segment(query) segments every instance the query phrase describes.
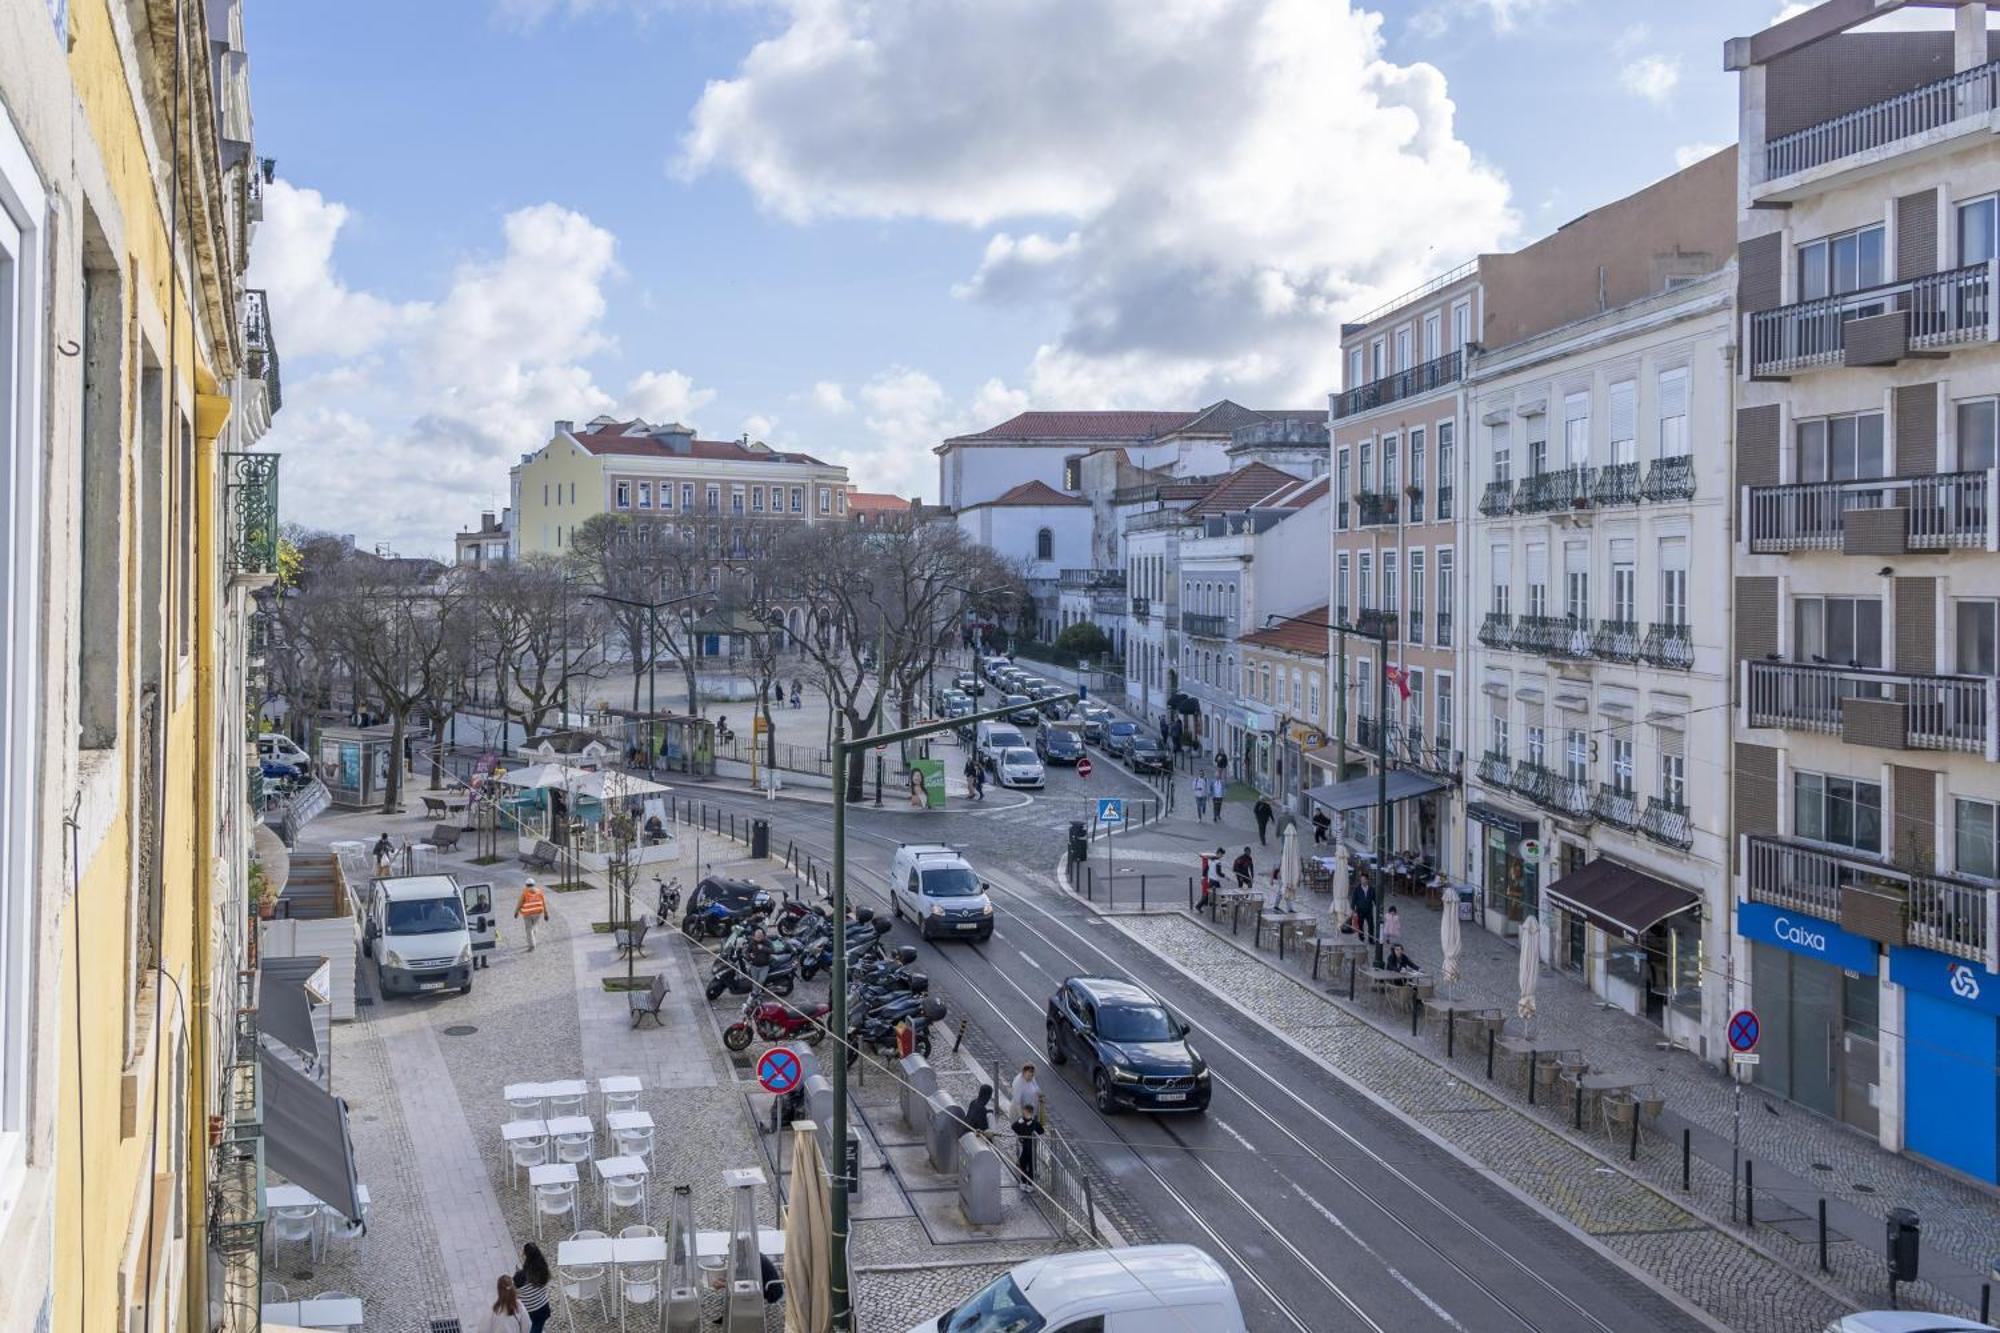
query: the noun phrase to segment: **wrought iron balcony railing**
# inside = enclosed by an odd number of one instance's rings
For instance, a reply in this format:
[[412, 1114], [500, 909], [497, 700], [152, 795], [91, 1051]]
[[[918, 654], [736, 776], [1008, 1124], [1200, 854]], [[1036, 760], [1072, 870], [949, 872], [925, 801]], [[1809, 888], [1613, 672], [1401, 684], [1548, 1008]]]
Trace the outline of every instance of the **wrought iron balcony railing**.
[[1061, 588], [1075, 590], [1124, 590], [1126, 583], [1126, 575], [1124, 570], [1087, 568], [1072, 568], [1060, 570], [1059, 581]]
[[1356, 629], [1363, 635], [1395, 639], [1399, 637], [1399, 616], [1395, 610], [1363, 609], [1357, 618]]
[[1920, 351], [1995, 340], [1994, 270], [1997, 261], [1989, 261], [1750, 314], [1750, 368], [1753, 376], [1779, 376], [1812, 368], [1843, 364], [1848, 356], [1848, 325], [1858, 320], [1894, 314], [1904, 316], [1899, 335], [1885, 348], [1869, 348], [1869, 356], [1899, 359], [1898, 350]]
[[1650, 839], [1663, 845], [1685, 850], [1692, 846], [1693, 834], [1691, 818], [1687, 806], [1674, 804], [1659, 797], [1649, 797], [1641, 821], [1641, 832]]
[[1487, 785], [1496, 788], [1509, 786], [1511, 781], [1512, 764], [1507, 752], [1488, 750], [1481, 758], [1477, 767], [1477, 773], [1481, 781]]
[[1604, 661], [1631, 663], [1640, 659], [1641, 639], [1638, 623], [1630, 620], [1606, 620], [1598, 624], [1593, 639], [1593, 654]]
[[1647, 472], [1641, 491], [1642, 497], [1648, 503], [1683, 503], [1694, 499], [1696, 490], [1692, 455], [1675, 455], [1655, 460]]
[[1754, 553], [1780, 553], [1807, 550], [1846, 551], [1874, 556], [1911, 551], [1961, 548], [2000, 549], [2000, 516], [1993, 503], [2000, 488], [2000, 471], [1989, 469], [1918, 476], [1811, 482], [1747, 489], [1749, 544]]
[[1684, 623], [1656, 623], [1650, 625], [1641, 652], [1642, 660], [1657, 667], [1676, 670], [1691, 670], [1694, 663], [1694, 649], [1691, 626]]
[[1595, 804], [1592, 783], [1586, 778], [1574, 778], [1557, 774], [1552, 781], [1549, 808], [1555, 813], [1568, 819], [1588, 821], [1594, 818]]
[[1357, 747], [1368, 752], [1376, 752], [1381, 746], [1385, 738], [1378, 727], [1376, 720], [1373, 716], [1364, 714], [1355, 716], [1355, 734]]
[[1227, 630], [1227, 617], [1219, 614], [1184, 612], [1181, 617], [1181, 627], [1185, 633], [1194, 636], [1219, 639], [1228, 637]]
[[279, 571], [280, 532], [278, 510], [279, 455], [272, 453], [227, 452], [222, 455], [225, 473], [227, 559], [231, 576], [275, 576]]
[[1500, 517], [1514, 513], [1515, 484], [1510, 480], [1494, 480], [1487, 483], [1478, 505], [1479, 512], [1485, 517]]
[[1530, 760], [1516, 762], [1507, 784], [1517, 793], [1539, 805], [1547, 806], [1553, 801], [1556, 777], [1553, 772], [1541, 763]]
[[1765, 178], [1775, 180], [1853, 155], [1881, 148], [1961, 120], [1986, 115], [2000, 104], [2000, 62], [1994, 62], [1944, 77], [1841, 115], [1768, 140], [1765, 145]]
[[1393, 525], [1399, 520], [1399, 496], [1389, 492], [1363, 492], [1356, 497], [1356, 526], [1364, 527]]
[[1514, 648], [1516, 630], [1511, 615], [1499, 612], [1487, 612], [1477, 635], [1481, 644], [1489, 648], [1504, 650]]
[[1436, 628], [1435, 643], [1437, 647], [1444, 648], [1453, 646], [1453, 615], [1447, 611], [1440, 611], [1435, 618]]
[[1397, 401], [1433, 391], [1457, 382], [1461, 374], [1462, 353], [1454, 351], [1420, 364], [1348, 390], [1334, 399], [1332, 414], [1335, 419], [1341, 419]]
[[1518, 483], [1513, 510], [1517, 513], [1548, 513], [1590, 506], [1596, 469], [1585, 466], [1576, 466], [1533, 474]]
[[1996, 678], [1987, 676], [1943, 676], [1774, 661], [1748, 662], [1748, 717], [1752, 727], [1773, 727], [1840, 736], [1848, 742], [1897, 749], [1960, 751], [2000, 759], [1994, 728]]
[[1592, 657], [1594, 643], [1593, 624], [1589, 619], [1561, 616], [1538, 615], [1522, 617], [1516, 629], [1513, 646], [1518, 651], [1525, 651], [1560, 660], [1583, 660]]
[[1636, 793], [1631, 789], [1614, 784], [1599, 783], [1597, 788], [1593, 804], [1595, 816], [1601, 822], [1629, 831], [1637, 829], [1641, 820]]
[[1149, 618], [1151, 611], [1151, 599], [1144, 596], [1135, 596], [1130, 599], [1130, 613], [1133, 618], [1143, 620]]
[[1635, 462], [1608, 465], [1600, 470], [1591, 495], [1592, 503], [1598, 507], [1636, 505], [1640, 499], [1640, 465]]
[[[244, 292], [243, 338], [246, 355], [246, 369], [250, 376], [264, 380], [270, 409], [275, 414], [282, 406], [279, 360], [272, 331], [267, 295], [263, 289], [251, 289]], [[253, 172], [250, 177], [255, 180], [257, 173]]]
[[1894, 932], [1902, 942], [1983, 964], [1990, 971], [2000, 971], [2000, 885], [1989, 879], [1937, 873], [1923, 866], [1907, 866], [1877, 855], [1766, 835], [1746, 837], [1746, 880], [1749, 900], [1838, 922], [1844, 920], [1856, 895], [1877, 911], [1886, 902], [1895, 913]]

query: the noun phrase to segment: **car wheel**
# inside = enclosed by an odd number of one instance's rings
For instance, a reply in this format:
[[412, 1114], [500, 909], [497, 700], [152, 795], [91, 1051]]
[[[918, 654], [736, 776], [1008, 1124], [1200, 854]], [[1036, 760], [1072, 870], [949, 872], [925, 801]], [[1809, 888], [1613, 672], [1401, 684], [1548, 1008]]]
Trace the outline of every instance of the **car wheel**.
[[1049, 1060], [1052, 1065], [1060, 1066], [1066, 1063], [1067, 1056], [1061, 1044], [1057, 1028], [1051, 1021], [1046, 1028], [1046, 1047]]
[[900, 920], [902, 915], [899, 896], [892, 892], [891, 896], [892, 914], [893, 918]]
[[928, 1031], [916, 1035], [914, 1046], [915, 1053], [928, 1059], [931, 1054], [931, 1043]]
[[1110, 1081], [1107, 1073], [1101, 1069], [1093, 1077], [1094, 1098], [1096, 1109], [1102, 1114], [1108, 1115], [1116, 1112], [1117, 1107], [1112, 1095]]

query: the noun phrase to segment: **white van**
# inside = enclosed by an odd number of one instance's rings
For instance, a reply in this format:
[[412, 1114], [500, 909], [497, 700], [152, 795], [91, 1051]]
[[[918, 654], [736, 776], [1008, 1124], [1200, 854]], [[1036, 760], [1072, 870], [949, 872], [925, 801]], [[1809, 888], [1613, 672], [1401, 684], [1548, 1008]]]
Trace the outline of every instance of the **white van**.
[[1001, 755], [1008, 749], [1025, 747], [1027, 743], [1017, 727], [1003, 720], [989, 720], [978, 724], [976, 735], [976, 755], [982, 765], [996, 770]]
[[412, 994], [453, 989], [468, 995], [472, 988], [473, 943], [466, 910], [466, 893], [454, 877], [448, 874], [378, 878], [371, 882], [363, 932], [363, 952], [375, 960], [382, 994]]
[[1001, 1329], [1054, 1333], [1087, 1328], [1104, 1333], [1159, 1333], [1169, 1327], [1177, 1333], [1247, 1333], [1230, 1277], [1210, 1255], [1192, 1245], [1157, 1245], [1056, 1255], [1019, 1264], [953, 1310], [912, 1328], [908, 1333], [980, 1333]]
[[267, 732], [258, 734], [257, 741], [260, 762], [290, 764], [304, 774], [311, 774], [310, 758], [307, 752], [285, 735]]
[[907, 915], [925, 938], [964, 938], [983, 941], [991, 937], [995, 912], [985, 886], [963, 855], [950, 846], [939, 844], [901, 844], [893, 857], [889, 874], [892, 913], [899, 918]]

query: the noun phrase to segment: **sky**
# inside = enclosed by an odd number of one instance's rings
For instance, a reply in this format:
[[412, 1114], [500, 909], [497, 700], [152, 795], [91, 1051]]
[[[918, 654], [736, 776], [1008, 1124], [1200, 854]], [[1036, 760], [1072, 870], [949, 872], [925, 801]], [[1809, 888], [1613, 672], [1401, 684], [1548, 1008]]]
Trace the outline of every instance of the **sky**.
[[1197, 0], [346, 0], [337, 6], [270, 0], [245, 14], [258, 152], [277, 161], [252, 253], [250, 284], [270, 291], [285, 403], [266, 442], [283, 453], [285, 518], [408, 554], [449, 554], [451, 535], [505, 502], [508, 466], [549, 439], [553, 421], [612, 414], [691, 423], [707, 438], [751, 437], [846, 464], [857, 487], [936, 498], [935, 444], [1030, 408], [1193, 408], [1225, 395], [1255, 407], [1317, 407], [1339, 383], [1338, 324], [1480, 251], [1517, 246], [1734, 140], [1735, 91], [1721, 45], [1776, 18], [1779, 0]]

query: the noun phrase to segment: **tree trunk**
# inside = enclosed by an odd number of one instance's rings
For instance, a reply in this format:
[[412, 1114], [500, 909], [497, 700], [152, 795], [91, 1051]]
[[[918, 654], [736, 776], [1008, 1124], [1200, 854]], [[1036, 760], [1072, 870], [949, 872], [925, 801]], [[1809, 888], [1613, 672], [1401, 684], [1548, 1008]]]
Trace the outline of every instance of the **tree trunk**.
[[407, 722], [407, 707], [394, 709], [393, 717], [391, 755], [381, 814], [390, 815], [400, 813], [404, 765], [403, 747]]
[[439, 721], [431, 749], [431, 768], [430, 789], [434, 791], [441, 789], [443, 785], [443, 734], [450, 715], [441, 710], [433, 710], [433, 717]]
[[685, 680], [687, 699], [687, 712], [690, 717], [700, 716], [698, 685], [698, 676], [693, 652], [691, 647], [688, 655], [682, 662]]

